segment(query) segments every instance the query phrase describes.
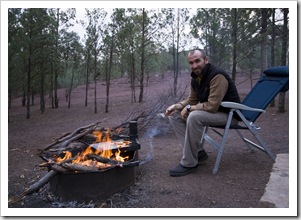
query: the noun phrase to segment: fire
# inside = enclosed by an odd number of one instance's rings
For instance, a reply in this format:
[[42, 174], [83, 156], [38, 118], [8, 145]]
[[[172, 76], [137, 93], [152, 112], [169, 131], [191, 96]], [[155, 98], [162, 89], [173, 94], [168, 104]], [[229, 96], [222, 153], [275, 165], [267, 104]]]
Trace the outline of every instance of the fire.
[[[110, 137], [110, 130], [107, 130], [104, 135], [102, 132], [98, 131], [93, 131], [93, 133], [92, 133], [96, 139], [94, 143], [86, 148], [84, 151], [80, 152], [75, 156], [72, 159], [72, 152], [68, 151], [63, 152], [65, 153], [63, 157], [59, 157], [54, 161], [59, 163], [64, 162], [69, 159], [73, 163], [79, 164], [85, 166], [92, 166], [97, 167], [101, 169], [111, 166], [110, 164], [106, 163], [99, 162], [92, 159], [89, 159], [85, 156], [92, 154], [105, 158], [122, 162], [126, 162], [129, 157], [130, 156], [123, 157], [119, 154], [121, 154], [120, 148], [127, 146], [131, 143], [131, 141], [123, 140], [113, 141]], [[113, 153], [113, 149], [117, 149], [115, 153]]]

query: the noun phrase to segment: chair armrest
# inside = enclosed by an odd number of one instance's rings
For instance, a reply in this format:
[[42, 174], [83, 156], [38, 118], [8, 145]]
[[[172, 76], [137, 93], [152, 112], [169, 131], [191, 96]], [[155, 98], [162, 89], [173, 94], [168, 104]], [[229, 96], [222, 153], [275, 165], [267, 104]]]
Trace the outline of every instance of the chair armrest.
[[266, 111], [262, 109], [254, 108], [238, 103], [232, 102], [223, 102], [222, 101], [221, 106], [228, 108], [235, 109], [246, 110], [253, 111], [262, 112], [266, 112]]

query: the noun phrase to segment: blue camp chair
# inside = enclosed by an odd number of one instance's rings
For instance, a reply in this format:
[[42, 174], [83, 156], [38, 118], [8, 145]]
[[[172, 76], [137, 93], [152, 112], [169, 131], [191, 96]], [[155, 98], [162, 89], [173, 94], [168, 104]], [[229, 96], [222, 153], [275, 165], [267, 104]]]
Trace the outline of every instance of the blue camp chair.
[[[229, 130], [234, 128], [238, 134], [252, 152], [255, 152], [251, 146], [255, 147], [268, 154], [271, 159], [275, 162], [275, 156], [267, 145], [258, 134], [259, 127], [254, 124], [255, 120], [266, 110], [264, 110], [280, 92], [286, 92], [289, 88], [289, 68], [286, 66], [279, 66], [277, 67], [273, 67], [265, 70], [264, 73], [253, 88], [243, 100], [241, 104], [232, 102], [223, 102], [220, 104], [224, 107], [230, 108], [230, 112], [228, 118], [226, 126], [216, 126], [212, 127], [207, 126], [204, 130], [201, 141], [202, 146], [206, 141], [218, 151], [217, 157], [213, 171], [213, 175], [217, 173], [220, 162], [228, 136]], [[240, 130], [242, 129], [249, 130], [256, 139], [258, 143], [255, 143], [244, 137]], [[221, 141], [219, 142], [211, 138], [208, 134], [209, 129], [221, 136]], [[237, 125], [231, 126], [231, 122], [234, 114], [237, 114], [241, 120]], [[215, 128], [220, 128], [224, 129], [223, 135]], [[243, 123], [243, 125], [239, 124]]]

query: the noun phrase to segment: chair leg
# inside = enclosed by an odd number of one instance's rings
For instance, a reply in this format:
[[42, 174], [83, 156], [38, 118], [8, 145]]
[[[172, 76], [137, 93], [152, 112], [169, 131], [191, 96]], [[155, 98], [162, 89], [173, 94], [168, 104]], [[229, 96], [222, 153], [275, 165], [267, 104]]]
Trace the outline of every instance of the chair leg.
[[210, 126], [206, 126], [203, 131], [202, 136], [200, 143], [202, 148], [204, 147], [205, 138], [204, 138], [207, 134], [209, 127]]
[[238, 133], [240, 137], [248, 148], [249, 148], [252, 153], [254, 153], [255, 152], [253, 148], [251, 148], [249, 144], [248, 145], [246, 139], [241, 132], [237, 129], [235, 129], [237, 133]]
[[233, 110], [231, 110], [229, 114], [225, 130], [224, 131], [224, 132], [221, 143], [219, 147], [217, 158], [215, 164], [213, 171], [213, 174], [216, 174], [218, 171], [219, 166], [221, 159], [221, 158], [223, 154], [225, 144], [228, 137], [229, 131], [233, 116]]
[[246, 120], [240, 111], [236, 111], [239, 115], [245, 124], [248, 128], [250, 132], [251, 132], [258, 142], [259, 142], [260, 146], [252, 142], [245, 138], [243, 138], [244, 141], [250, 143], [251, 145], [268, 154], [273, 161], [275, 161], [275, 156], [272, 152], [270, 148], [265, 143], [260, 136], [257, 131], [255, 127], [254, 129], [254, 126], [250, 125], [249, 121]]

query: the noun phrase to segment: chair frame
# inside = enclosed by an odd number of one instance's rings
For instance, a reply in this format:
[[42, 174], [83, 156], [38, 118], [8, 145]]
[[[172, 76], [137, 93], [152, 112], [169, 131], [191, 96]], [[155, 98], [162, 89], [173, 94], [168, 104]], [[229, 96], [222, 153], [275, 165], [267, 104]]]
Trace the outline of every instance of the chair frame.
[[[242, 104], [231, 102], [223, 102], [220, 104], [224, 107], [230, 108], [230, 111], [227, 122], [225, 127], [215, 126], [217, 127], [206, 126], [203, 132], [201, 141], [202, 147], [205, 141], [206, 141], [218, 151], [217, 157], [213, 171], [213, 174], [217, 174], [222, 155], [224, 151], [225, 144], [228, 137], [229, 131], [230, 129], [234, 129], [239, 135], [249, 149], [254, 152], [253, 148], [249, 147], [251, 146], [255, 147], [264, 152], [267, 153], [272, 160], [275, 161], [275, 156], [269, 147], [263, 140], [258, 133], [259, 128], [254, 123], [247, 120], [241, 111], [243, 110], [254, 111], [263, 113], [266, 111], [261, 109], [256, 108], [252, 108]], [[232, 121], [234, 112], [241, 118], [246, 127], [243, 127], [239, 125], [230, 126]], [[239, 129], [248, 129], [251, 133], [256, 139], [258, 143], [255, 143], [243, 136]], [[213, 140], [208, 134], [209, 129], [213, 131], [222, 137], [220, 142]], [[223, 135], [214, 128], [220, 128], [224, 129]]]

